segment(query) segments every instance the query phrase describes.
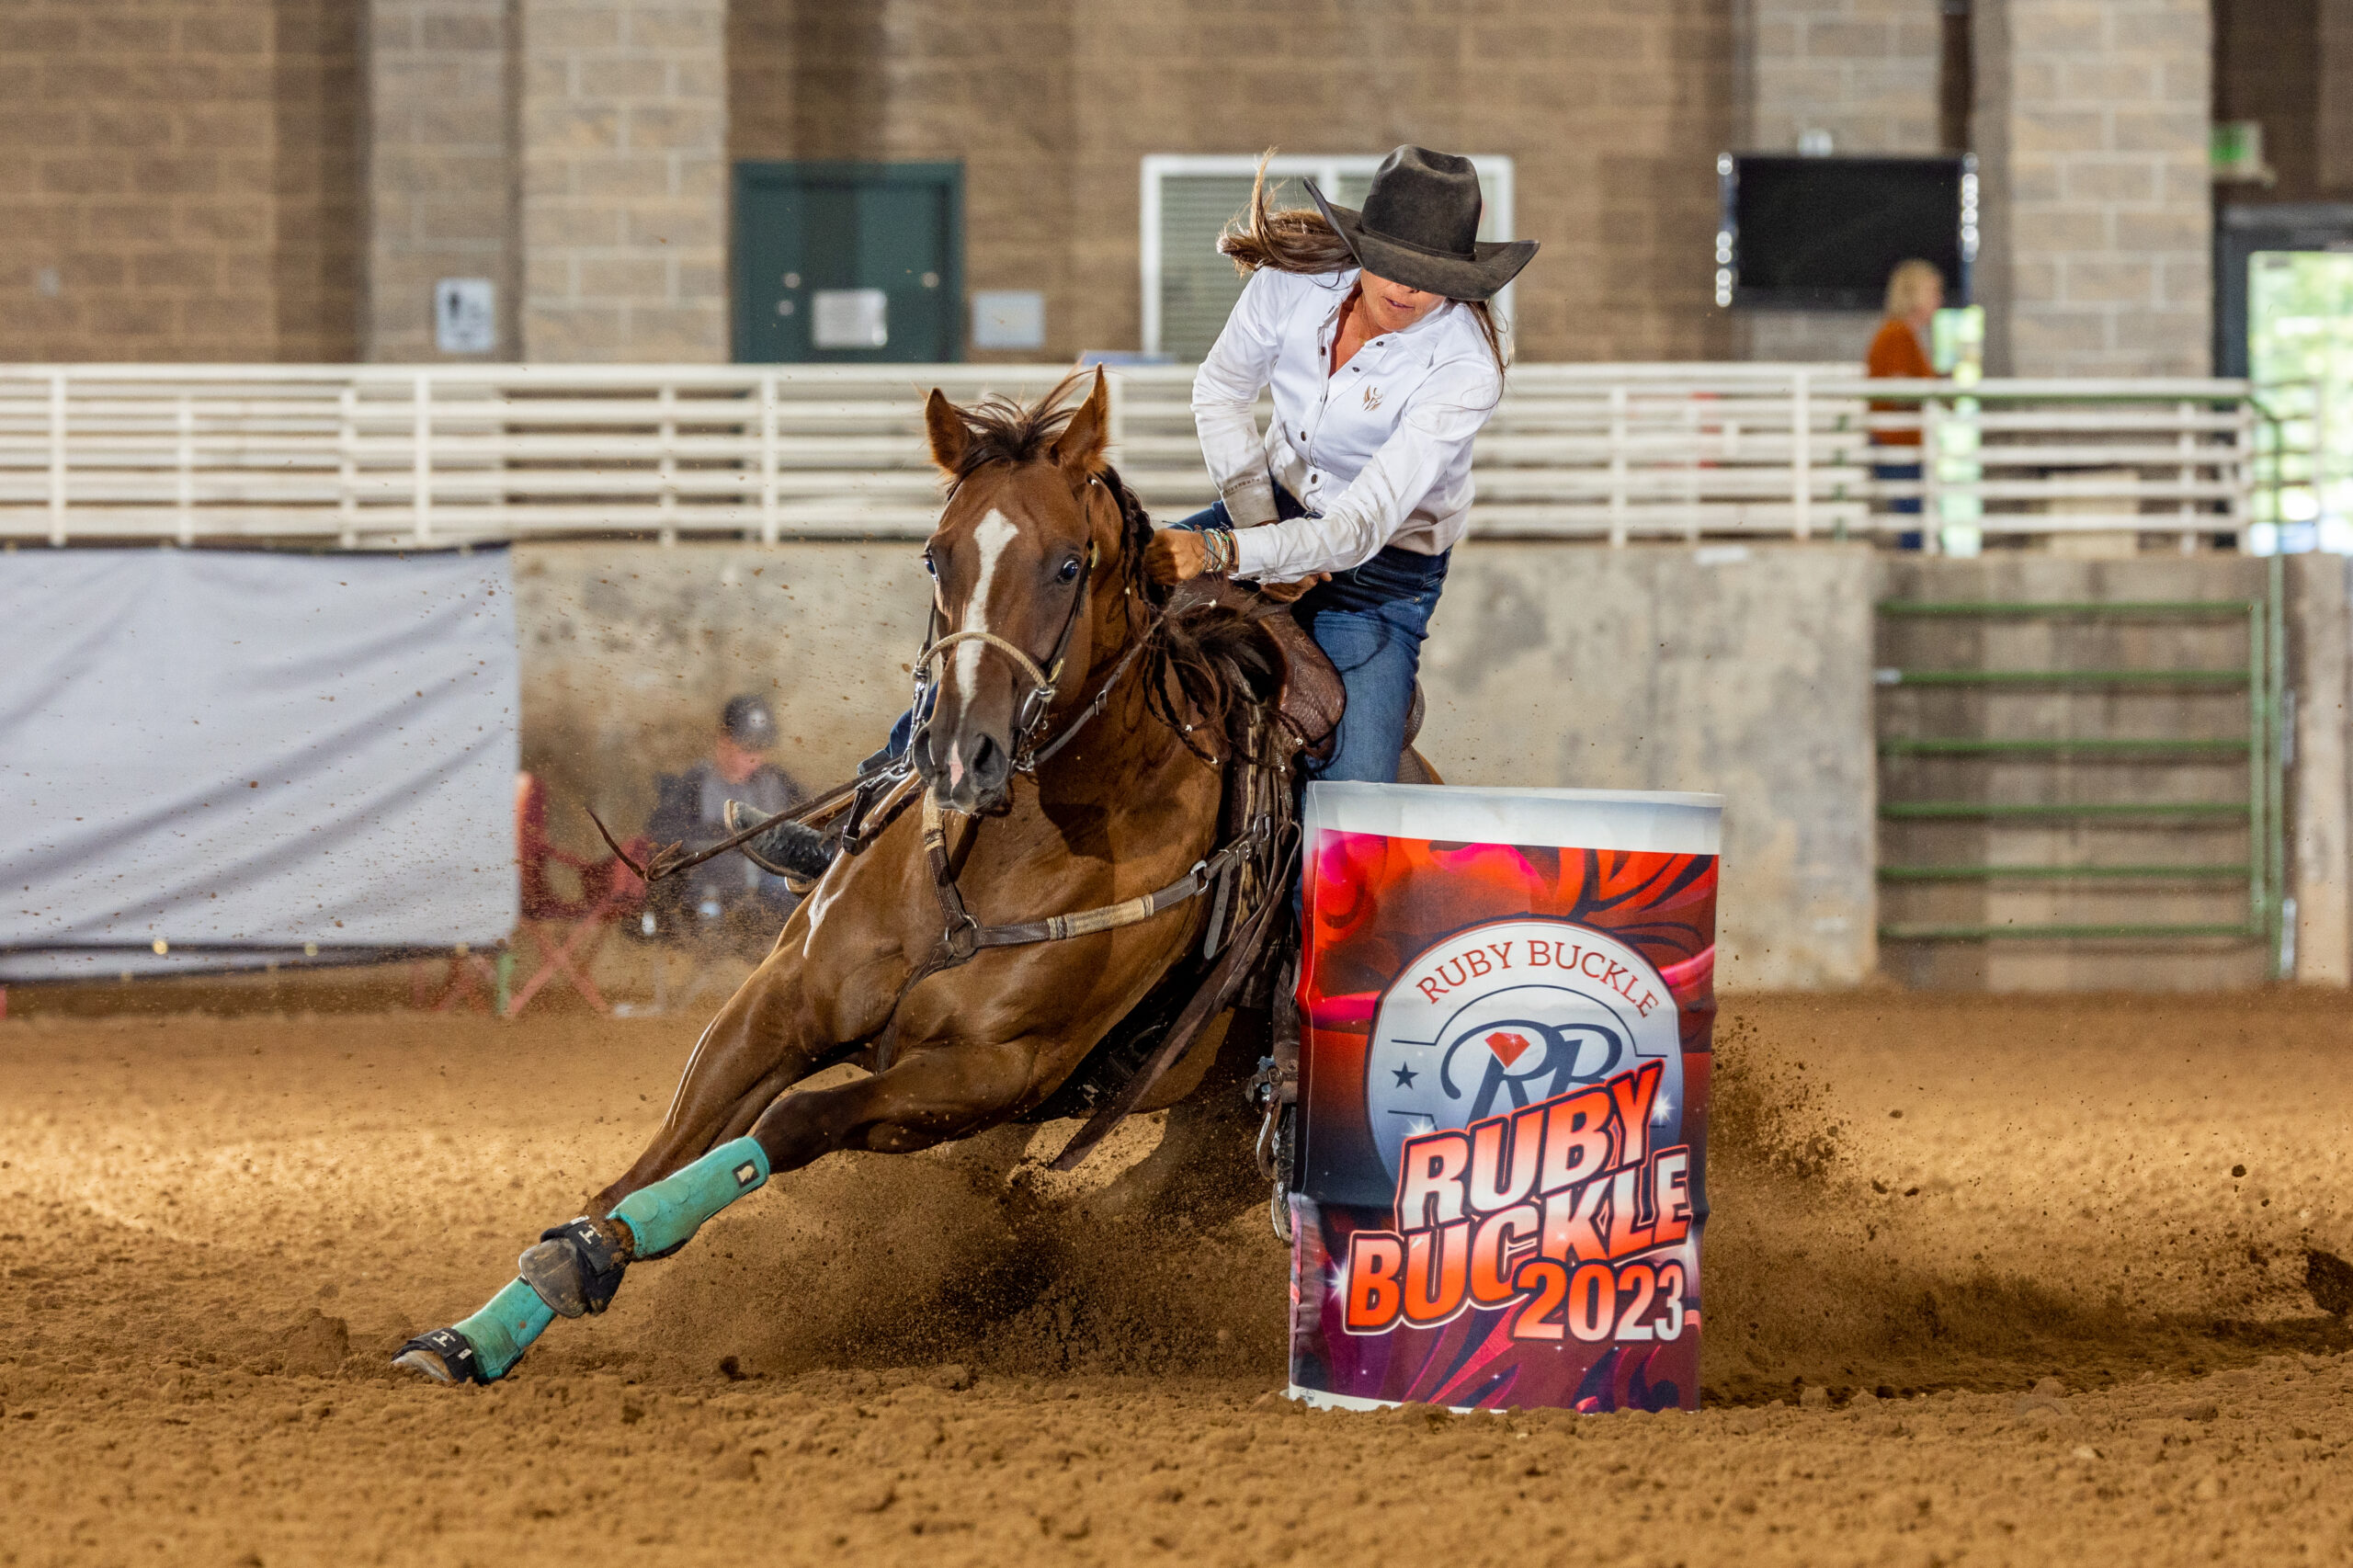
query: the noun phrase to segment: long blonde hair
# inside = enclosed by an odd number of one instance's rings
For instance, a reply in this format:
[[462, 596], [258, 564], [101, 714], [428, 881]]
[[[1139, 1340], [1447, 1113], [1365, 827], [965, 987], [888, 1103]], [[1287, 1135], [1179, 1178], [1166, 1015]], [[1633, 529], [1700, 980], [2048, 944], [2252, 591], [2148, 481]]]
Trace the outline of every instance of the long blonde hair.
[[[1225, 225], [1217, 243], [1218, 251], [1233, 259], [1238, 272], [1245, 277], [1263, 267], [1297, 274], [1328, 274], [1358, 265], [1346, 240], [1314, 207], [1270, 210], [1267, 199], [1266, 172], [1276, 149], [1269, 148], [1258, 163], [1249, 204]], [[1506, 372], [1509, 359], [1503, 324], [1487, 301], [1457, 301], [1472, 312], [1491, 351], [1499, 378]]]
[[1898, 263], [1889, 275], [1884, 301], [1885, 315], [1892, 318], [1908, 318], [1915, 302], [1931, 284], [1940, 290], [1944, 280], [1939, 269], [1925, 259], [1910, 258]]

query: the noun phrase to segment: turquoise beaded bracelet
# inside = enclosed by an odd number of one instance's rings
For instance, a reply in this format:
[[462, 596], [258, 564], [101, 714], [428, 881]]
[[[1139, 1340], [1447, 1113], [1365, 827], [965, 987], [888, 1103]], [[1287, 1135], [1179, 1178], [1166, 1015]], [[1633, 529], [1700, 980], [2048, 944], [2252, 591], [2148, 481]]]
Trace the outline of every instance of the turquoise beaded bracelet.
[[1216, 575], [1229, 575], [1238, 562], [1238, 549], [1231, 529], [1211, 528], [1201, 531], [1207, 558], [1204, 567], [1205, 574]]

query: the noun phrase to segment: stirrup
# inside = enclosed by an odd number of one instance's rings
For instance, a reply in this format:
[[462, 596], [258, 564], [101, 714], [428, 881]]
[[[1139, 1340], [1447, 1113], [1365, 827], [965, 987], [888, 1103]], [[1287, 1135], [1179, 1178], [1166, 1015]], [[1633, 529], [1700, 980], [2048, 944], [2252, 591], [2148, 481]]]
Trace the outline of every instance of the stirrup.
[[540, 1243], [526, 1250], [517, 1260], [517, 1273], [549, 1308], [567, 1319], [604, 1312], [617, 1291], [630, 1259], [623, 1245], [616, 1244], [596, 1222], [585, 1216], [542, 1233]]
[[[783, 820], [768, 832], [738, 846], [740, 852], [763, 870], [785, 878], [796, 894], [804, 895], [831, 865], [835, 851], [822, 834], [803, 824]], [[724, 823], [731, 835], [770, 820], [776, 815], [731, 799], [723, 807]]]
[[408, 1340], [392, 1359], [392, 1366], [408, 1368], [442, 1383], [486, 1383], [490, 1381], [481, 1370], [479, 1358], [471, 1341], [455, 1328], [439, 1328]]

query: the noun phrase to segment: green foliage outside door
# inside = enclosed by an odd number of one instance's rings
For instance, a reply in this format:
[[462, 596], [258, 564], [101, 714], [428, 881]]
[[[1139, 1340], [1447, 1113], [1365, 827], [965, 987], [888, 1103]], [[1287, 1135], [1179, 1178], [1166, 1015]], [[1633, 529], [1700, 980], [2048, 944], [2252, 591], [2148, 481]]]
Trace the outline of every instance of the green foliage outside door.
[[740, 163], [735, 169], [734, 358], [738, 362], [952, 362], [963, 358], [961, 168], [954, 163], [896, 164], [801, 161]]

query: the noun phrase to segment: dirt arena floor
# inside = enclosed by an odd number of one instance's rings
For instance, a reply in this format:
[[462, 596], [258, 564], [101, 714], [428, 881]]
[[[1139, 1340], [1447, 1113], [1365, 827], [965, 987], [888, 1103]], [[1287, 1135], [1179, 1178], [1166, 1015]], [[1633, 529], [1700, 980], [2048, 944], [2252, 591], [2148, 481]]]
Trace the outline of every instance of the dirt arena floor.
[[1283, 1399], [1284, 1259], [1258, 1214], [1147, 1235], [1097, 1183], [1006, 1169], [1011, 1151], [829, 1160], [729, 1212], [676, 1259], [639, 1268], [607, 1318], [557, 1325], [506, 1382], [456, 1392], [394, 1378], [385, 1359], [405, 1335], [467, 1313], [511, 1275], [515, 1252], [622, 1164], [661, 1110], [697, 1021], [552, 1016], [512, 1025], [409, 1014], [20, 1016], [0, 1038], [0, 1564], [1044, 1563], [1381, 1562], [1394, 1563], [2286, 1563], [2353, 1559], [2353, 1344], [2341, 1313], [2353, 1297], [2353, 1006], [2340, 995], [1940, 1000], [1877, 994], [1732, 1001], [1724, 1010], [1706, 1269], [1705, 1411], [1659, 1415], [1304, 1414]]

